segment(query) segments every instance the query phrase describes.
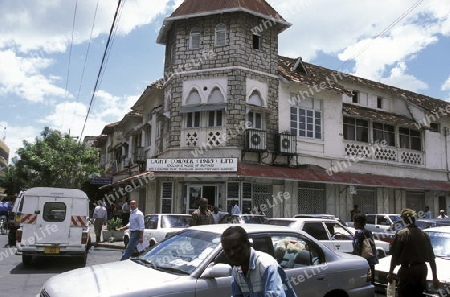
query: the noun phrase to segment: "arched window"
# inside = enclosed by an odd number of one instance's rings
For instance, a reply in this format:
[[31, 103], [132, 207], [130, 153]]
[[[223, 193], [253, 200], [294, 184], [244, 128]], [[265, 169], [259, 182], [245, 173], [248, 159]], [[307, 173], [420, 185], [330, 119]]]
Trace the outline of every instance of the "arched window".
[[196, 27], [195, 27], [191, 29], [189, 41], [189, 49], [198, 49], [200, 48], [200, 44], [201, 34], [200, 29]]
[[249, 97], [248, 102], [250, 104], [258, 106], [264, 106], [264, 103], [261, 97], [260, 91], [254, 90]]
[[215, 46], [224, 46], [226, 43], [226, 35], [227, 31], [226, 26], [225, 24], [218, 24], [215, 29]]
[[208, 103], [223, 103], [225, 100], [223, 95], [219, 89], [220, 88], [214, 87], [208, 98]]
[[195, 104], [201, 104], [201, 99], [199, 94], [197, 90], [196, 89], [192, 89], [188, 96], [186, 101], [186, 105]]

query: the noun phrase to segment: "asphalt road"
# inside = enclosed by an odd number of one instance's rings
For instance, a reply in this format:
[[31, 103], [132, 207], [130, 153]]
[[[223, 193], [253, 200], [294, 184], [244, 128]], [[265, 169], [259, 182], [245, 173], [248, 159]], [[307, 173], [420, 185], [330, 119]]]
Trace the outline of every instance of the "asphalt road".
[[[33, 266], [28, 268], [22, 265], [22, 260], [20, 255], [15, 255], [13, 249], [6, 246], [7, 242], [7, 235], [0, 235], [0, 297], [14, 296], [15, 297], [33, 297], [37, 296], [43, 284], [51, 277], [60, 273], [68, 271], [80, 267], [76, 260], [69, 258], [44, 258], [36, 259]], [[121, 255], [121, 251], [116, 249], [98, 248], [92, 248], [88, 256], [86, 266], [90, 266], [103, 263], [113, 262], [119, 260]]]

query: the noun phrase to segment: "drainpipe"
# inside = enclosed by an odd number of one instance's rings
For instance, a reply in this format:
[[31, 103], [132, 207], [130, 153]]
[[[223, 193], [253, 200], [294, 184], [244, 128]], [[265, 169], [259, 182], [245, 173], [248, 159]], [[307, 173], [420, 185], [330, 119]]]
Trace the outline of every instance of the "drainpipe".
[[444, 126], [445, 143], [445, 148], [446, 164], [446, 168], [447, 180], [450, 181], [449, 165], [448, 158], [448, 140], [449, 128], [445, 127]]

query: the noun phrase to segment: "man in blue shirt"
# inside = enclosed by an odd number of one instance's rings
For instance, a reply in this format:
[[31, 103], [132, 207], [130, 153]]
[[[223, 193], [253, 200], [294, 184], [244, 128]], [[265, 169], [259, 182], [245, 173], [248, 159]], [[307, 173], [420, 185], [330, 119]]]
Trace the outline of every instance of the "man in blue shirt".
[[240, 226], [233, 226], [226, 229], [221, 236], [221, 243], [225, 254], [233, 267], [232, 274], [232, 297], [265, 297], [269, 296], [284, 297], [297, 297], [291, 285], [284, 272], [275, 259], [270, 255], [264, 252], [256, 251], [251, 247], [248, 235], [244, 229]]
[[122, 254], [121, 260], [125, 260], [130, 258], [132, 253], [136, 247], [138, 243], [143, 243], [144, 223], [144, 216], [142, 212], [137, 208], [137, 202], [133, 199], [130, 203], [130, 217], [129, 221], [127, 225], [119, 228], [119, 231], [130, 229], [130, 237], [129, 242], [126, 247]]

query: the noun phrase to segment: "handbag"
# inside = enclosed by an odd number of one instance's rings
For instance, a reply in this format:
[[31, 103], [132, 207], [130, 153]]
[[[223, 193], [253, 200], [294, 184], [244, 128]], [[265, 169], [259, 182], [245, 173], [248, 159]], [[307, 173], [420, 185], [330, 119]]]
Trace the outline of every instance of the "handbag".
[[364, 239], [362, 243], [361, 254], [362, 257], [366, 259], [369, 259], [374, 256], [372, 248], [372, 245], [371, 238], [366, 237], [365, 233], [364, 235]]
[[386, 297], [396, 297], [396, 280], [392, 280], [392, 282], [390, 283], [388, 282], [386, 290]]

